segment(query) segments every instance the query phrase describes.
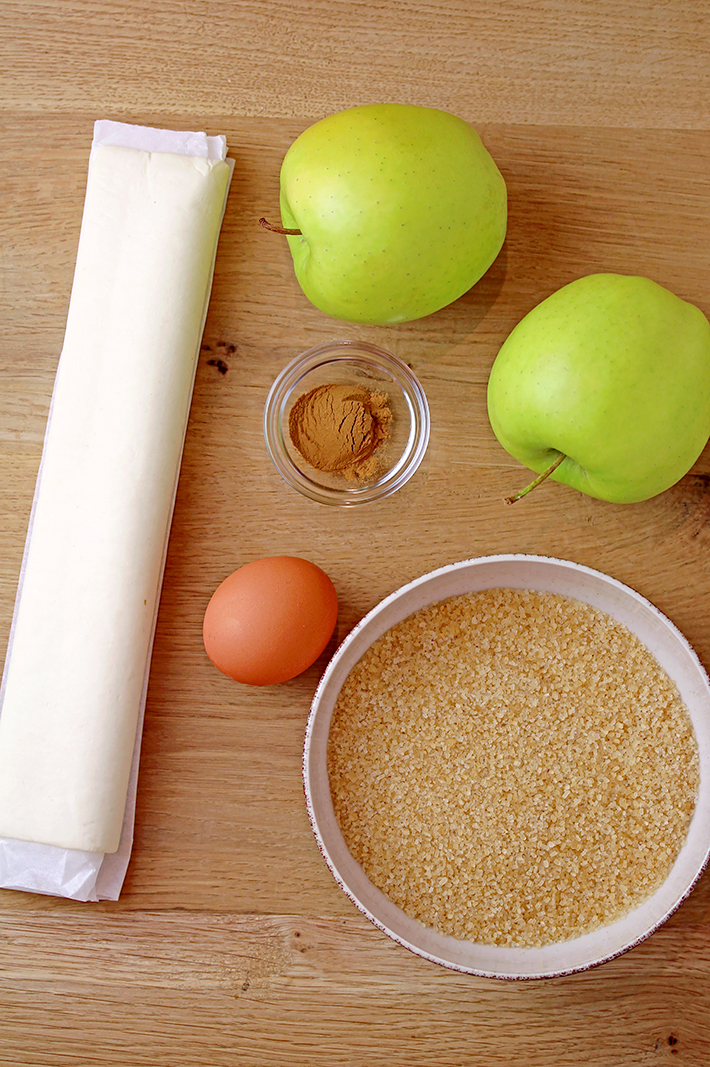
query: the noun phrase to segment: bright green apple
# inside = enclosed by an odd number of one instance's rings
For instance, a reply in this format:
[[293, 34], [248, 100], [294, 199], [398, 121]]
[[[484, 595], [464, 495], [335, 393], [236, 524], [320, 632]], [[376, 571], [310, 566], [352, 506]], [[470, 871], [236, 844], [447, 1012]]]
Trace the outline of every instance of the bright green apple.
[[281, 214], [283, 227], [301, 232], [288, 238], [297, 278], [308, 299], [324, 313], [350, 322], [384, 324], [422, 318], [452, 302], [473, 286], [493, 263], [505, 239], [507, 211], [506, 186], [499, 170], [474, 129], [462, 119], [441, 110], [401, 104], [377, 104], [351, 108], [321, 120], [302, 133], [288, 150], [281, 167]]
[[710, 436], [710, 325], [702, 311], [647, 278], [608, 274], [589, 275], [566, 285], [533, 309], [514, 329], [497, 354], [488, 384], [488, 411], [493, 432], [506, 450], [533, 471], [544, 472], [560, 454], [565, 457], [550, 477], [591, 496], [619, 503], [641, 502], [669, 488], [691, 469]]

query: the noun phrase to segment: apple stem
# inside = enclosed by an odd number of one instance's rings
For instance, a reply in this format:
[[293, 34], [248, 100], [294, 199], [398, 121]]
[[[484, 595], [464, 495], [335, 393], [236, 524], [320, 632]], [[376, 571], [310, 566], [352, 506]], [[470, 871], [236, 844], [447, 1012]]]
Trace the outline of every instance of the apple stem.
[[515, 494], [505, 498], [505, 504], [513, 504], [533, 490], [538, 486], [552, 474], [566, 457], [564, 453], [559, 453], [557, 457], [551, 465], [526, 487]]
[[298, 229], [290, 229], [277, 226], [270, 223], [264, 218], [260, 218], [259, 222], [262, 227], [267, 230], [282, 235], [302, 235], [302, 232]]

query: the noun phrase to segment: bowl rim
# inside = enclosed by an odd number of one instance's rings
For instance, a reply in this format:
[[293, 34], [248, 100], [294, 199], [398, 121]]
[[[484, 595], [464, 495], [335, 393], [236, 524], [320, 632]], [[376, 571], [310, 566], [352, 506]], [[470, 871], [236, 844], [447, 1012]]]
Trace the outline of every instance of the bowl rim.
[[[523, 553], [511, 553], [474, 557], [436, 568], [396, 589], [372, 608], [344, 638], [329, 661], [314, 693], [305, 733], [302, 763], [302, 774], [307, 813], [318, 848], [337, 884], [354, 904], [379, 930], [416, 954], [449, 969], [482, 977], [518, 981], [560, 977], [588, 970], [620, 956], [651, 936], [674, 914], [691, 893], [710, 862], [710, 786], [710, 679], [692, 646], [675, 624], [642, 594], [602, 571], [561, 558]], [[369, 645], [398, 621], [422, 607], [459, 593], [453, 592], [429, 596], [427, 590], [466, 570], [473, 572], [482, 567], [515, 567], [528, 564], [540, 569], [553, 568], [607, 588], [627, 602], [630, 612], [638, 612], [662, 632], [685, 658], [685, 664], [698, 685], [705, 706], [689, 708], [698, 744], [701, 773], [699, 792], [687, 839], [666, 880], [649, 899], [615, 922], [574, 939], [538, 949], [482, 946], [438, 934], [407, 916], [371, 882], [349, 852], [332, 813], [332, 803], [325, 769], [325, 791], [335, 829], [336, 844], [347, 853], [349, 863], [335, 857], [321, 826], [322, 802], [317, 796], [314, 739], [325, 698], [333, 698], [327, 714], [326, 744], [334, 704], [346, 676]], [[562, 947], [604, 940], [607, 934], [645, 912], [669, 884], [690, 840], [692, 828], [700, 839], [700, 857], [692, 862], [692, 875], [684, 880], [673, 900], [640, 931], [569, 965], [542, 965], [546, 949], [555, 949], [558, 956]], [[486, 955], [521, 954], [534, 964], [529, 970], [517, 971], [455, 960], [445, 950], [455, 945], [486, 950]], [[395, 931], [370, 903], [364, 903], [350, 882], [358, 879], [373, 891], [367, 894], [376, 904], [403, 921]], [[390, 607], [407, 602], [412, 597], [410, 608], [382, 626], [381, 621]], [[436, 952], [417, 941], [418, 930], [438, 943]], [[538, 584], [506, 582], [507, 587], [546, 590]], [[504, 586], [500, 581], [474, 587], [471, 591]], [[701, 746], [696, 719], [704, 726]], [[703, 776], [703, 756], [707, 769]], [[370, 628], [373, 636], [365, 641]], [[353, 868], [360, 873], [353, 879]], [[669, 674], [668, 664], [661, 664]]]
[[[392, 353], [368, 342], [349, 339], [320, 343], [297, 356], [278, 373], [269, 390], [263, 412], [263, 433], [268, 453], [277, 471], [288, 484], [310, 499], [323, 504], [348, 507], [375, 501], [389, 496], [409, 481], [421, 464], [429, 445], [431, 420], [427, 397], [421, 383], [409, 365]], [[282, 427], [284, 410], [293, 391], [304, 378], [320, 367], [341, 363], [367, 365], [383, 370], [400, 390], [410, 415], [410, 425], [407, 443], [402, 455], [380, 480], [363, 486], [349, 486], [343, 490], [321, 485], [310, 478], [294, 463], [286, 447]]]

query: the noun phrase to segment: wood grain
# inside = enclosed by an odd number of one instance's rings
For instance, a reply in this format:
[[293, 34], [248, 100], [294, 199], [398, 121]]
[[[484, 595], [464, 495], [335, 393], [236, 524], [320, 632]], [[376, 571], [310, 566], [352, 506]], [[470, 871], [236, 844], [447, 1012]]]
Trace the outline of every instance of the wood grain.
[[110, 3], [87, 0], [6, 0], [2, 13], [7, 26], [6, 62], [0, 80], [2, 96], [28, 112], [94, 113], [96, 107], [113, 110], [115, 118], [155, 112], [181, 120], [197, 115], [316, 116], [358, 103], [390, 99], [447, 108], [472, 121], [543, 123], [576, 122], [588, 126], [708, 128], [710, 75], [706, 5], [696, 0], [577, 0], [537, 3], [532, 0], [425, 0], [165, 0], [157, 5], [144, 0]]
[[[328, 653], [366, 611], [397, 586], [440, 564], [486, 553], [517, 551], [555, 555], [602, 569], [639, 590], [674, 620], [710, 667], [710, 449], [675, 488], [644, 504], [614, 507], [550, 483], [512, 509], [501, 498], [527, 481], [527, 473], [500, 449], [488, 426], [484, 396], [491, 362], [508, 331], [534, 304], [573, 277], [599, 270], [647, 274], [710, 313], [710, 233], [707, 6], [690, 0], [443, 2], [126, 2], [5, 2], [1, 22], [0, 456], [0, 644], [5, 644], [74, 268], [93, 119], [102, 116], [225, 133], [236, 162], [196, 383], [160, 611], [146, 717], [134, 852], [121, 901], [91, 906], [4, 890], [0, 899], [0, 1067], [303, 1065], [482, 1067], [637, 1067], [667, 1063], [703, 1067], [710, 1063], [710, 877], [706, 875], [669, 924], [632, 953], [585, 974], [544, 982], [500, 983], [447, 972], [393, 944], [356, 912], [332, 880], [315, 846], [303, 804], [299, 762], [309, 703]], [[428, 319], [398, 327], [355, 327], [326, 318], [307, 303], [295, 282], [286, 245], [257, 226], [259, 215], [277, 214], [279, 163], [290, 142], [316, 117], [350, 104], [387, 98], [446, 107], [475, 123], [509, 183], [510, 223], [504, 251], [484, 279], [460, 301]], [[338, 511], [313, 504], [289, 490], [270, 465], [261, 434], [261, 412], [274, 375], [294, 354], [321, 341], [352, 336], [382, 344], [410, 362], [427, 391], [434, 427], [424, 468], [403, 491], [371, 508]], [[341, 605], [336, 637], [318, 665], [285, 686], [253, 690], [228, 682], [208, 662], [201, 645], [201, 615], [217, 583], [240, 563], [276, 552], [306, 555], [332, 575]]]

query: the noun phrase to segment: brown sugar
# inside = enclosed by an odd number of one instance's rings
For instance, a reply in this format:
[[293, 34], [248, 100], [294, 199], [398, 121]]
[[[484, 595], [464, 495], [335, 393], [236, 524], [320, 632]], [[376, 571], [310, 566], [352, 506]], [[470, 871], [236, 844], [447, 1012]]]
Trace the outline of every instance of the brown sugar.
[[576, 600], [548, 593], [498, 589], [454, 597], [416, 612], [380, 637], [349, 673], [337, 701], [329, 736], [328, 769], [335, 814], [349, 848], [372, 882], [412, 918], [456, 938], [497, 945], [537, 946], [572, 938], [614, 921], [644, 901], [664, 882], [687, 835], [699, 783], [697, 746], [691, 720], [675, 685], [640, 641], [613, 618]]
[[305, 460], [318, 471], [343, 474], [348, 481], [366, 480], [377, 473], [379, 463], [378, 454], [382, 446], [389, 439], [392, 413], [384, 393], [342, 384], [325, 384], [312, 389], [297, 399], [289, 414], [289, 435], [294, 446]]

